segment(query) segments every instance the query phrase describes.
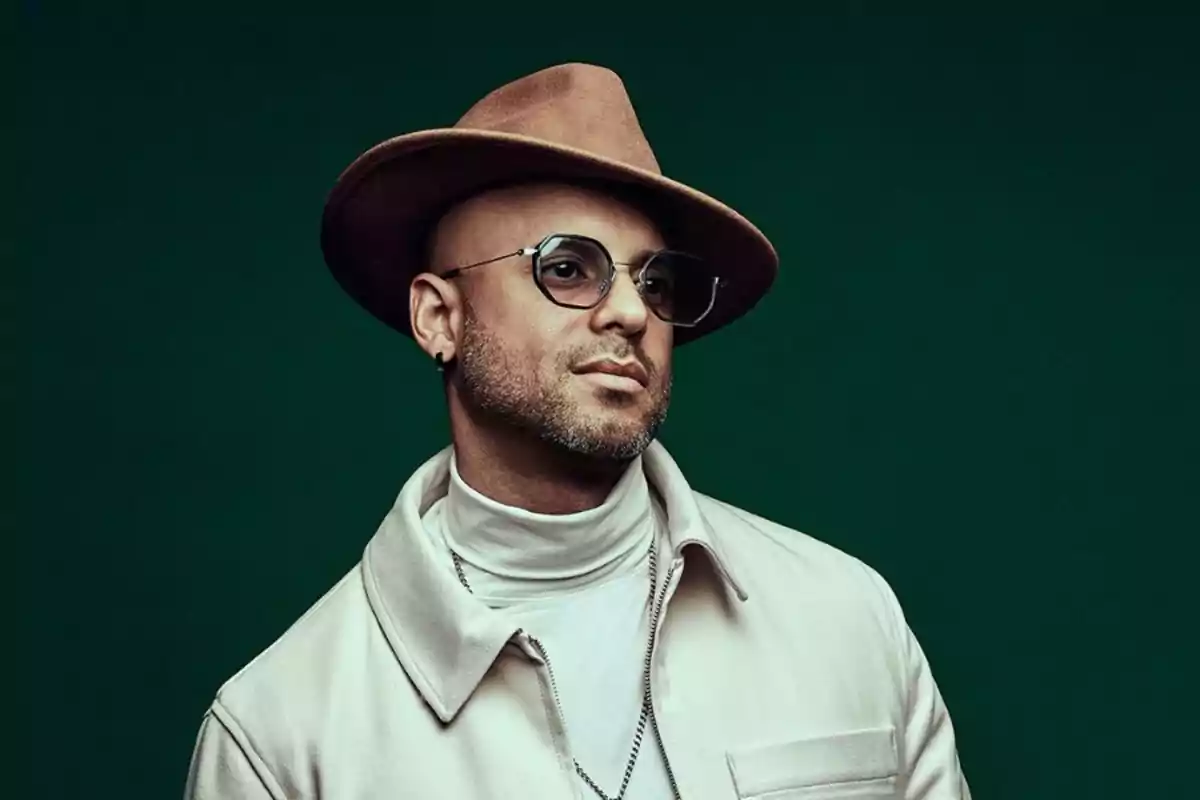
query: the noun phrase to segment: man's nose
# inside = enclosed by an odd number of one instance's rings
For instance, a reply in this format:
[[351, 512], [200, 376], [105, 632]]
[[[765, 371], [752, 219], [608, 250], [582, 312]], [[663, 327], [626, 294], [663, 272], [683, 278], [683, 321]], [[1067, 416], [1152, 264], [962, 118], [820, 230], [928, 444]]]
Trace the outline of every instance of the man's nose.
[[639, 332], [644, 329], [650, 312], [633, 279], [627, 266], [617, 266], [612, 285], [608, 293], [597, 308], [595, 316], [597, 327], [604, 328], [618, 326], [632, 333]]

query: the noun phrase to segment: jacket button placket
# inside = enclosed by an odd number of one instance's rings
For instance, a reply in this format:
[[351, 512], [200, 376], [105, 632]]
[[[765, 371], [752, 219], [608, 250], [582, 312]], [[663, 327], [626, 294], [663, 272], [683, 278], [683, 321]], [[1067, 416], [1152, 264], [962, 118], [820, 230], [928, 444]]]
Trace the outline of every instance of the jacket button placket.
[[559, 765], [572, 791], [571, 797], [575, 800], [586, 800], [575, 770], [573, 756], [567, 739], [565, 722], [555, 701], [554, 692], [548, 667], [530, 640], [528, 634], [521, 632], [516, 638], [519, 648], [532, 663], [534, 668], [543, 711], [549, 727], [549, 733]]
[[661, 639], [669, 604], [679, 583], [683, 567], [683, 558], [676, 556], [668, 572], [668, 582], [663, 596], [655, 630], [650, 668], [651, 702], [656, 738], [677, 800], [682, 799], [682, 790], [679, 785], [679, 776], [670, 758], [671, 749], [668, 745], [666, 733], [663, 728], [664, 702], [670, 697], [670, 685], [666, 678], [658, 677], [662, 660]]

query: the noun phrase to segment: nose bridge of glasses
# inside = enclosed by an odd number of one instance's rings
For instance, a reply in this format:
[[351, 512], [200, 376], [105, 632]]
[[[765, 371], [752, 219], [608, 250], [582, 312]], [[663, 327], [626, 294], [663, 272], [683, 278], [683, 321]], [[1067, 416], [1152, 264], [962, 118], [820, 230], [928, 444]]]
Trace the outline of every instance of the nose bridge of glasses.
[[641, 281], [637, 266], [619, 262], [612, 262], [612, 267], [602, 286], [602, 294], [607, 299], [611, 300], [612, 295], [616, 292], [623, 276], [628, 279], [639, 302], [645, 303]]
[[603, 294], [607, 295], [612, 293], [622, 274], [629, 279], [640, 301], [645, 305], [649, 305], [650, 299], [646, 297], [644, 277], [645, 269], [649, 259], [645, 259], [639, 262], [624, 262], [612, 261], [612, 268], [603, 288]]
[[630, 262], [612, 261], [611, 280], [615, 281], [618, 275], [623, 274], [627, 276], [640, 291], [641, 289], [645, 268], [650, 260], [648, 257], [637, 262]]

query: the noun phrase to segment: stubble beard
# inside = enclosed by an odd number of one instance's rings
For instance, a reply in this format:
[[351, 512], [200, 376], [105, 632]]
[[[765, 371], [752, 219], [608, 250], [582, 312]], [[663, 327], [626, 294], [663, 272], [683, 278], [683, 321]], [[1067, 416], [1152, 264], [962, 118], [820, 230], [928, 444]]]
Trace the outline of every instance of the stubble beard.
[[[605, 353], [624, 358], [633, 347], [626, 342], [598, 352], [563, 351], [555, 378], [548, 383], [529, 371], [529, 366], [507, 352], [501, 340], [483, 328], [468, 314], [458, 355], [455, 378], [463, 405], [490, 425], [502, 425], [521, 432], [564, 452], [596, 460], [627, 462], [641, 455], [655, 438], [666, 419], [670, 401], [672, 379], [669, 374], [659, 385], [651, 375], [652, 405], [640, 418], [623, 415], [617, 419], [588, 414], [571, 395], [569, 381], [577, 379], [568, 369], [588, 358]], [[619, 410], [638, 401], [624, 392], [604, 389], [597, 393], [604, 405]], [[653, 366], [643, 361], [649, 371]]]

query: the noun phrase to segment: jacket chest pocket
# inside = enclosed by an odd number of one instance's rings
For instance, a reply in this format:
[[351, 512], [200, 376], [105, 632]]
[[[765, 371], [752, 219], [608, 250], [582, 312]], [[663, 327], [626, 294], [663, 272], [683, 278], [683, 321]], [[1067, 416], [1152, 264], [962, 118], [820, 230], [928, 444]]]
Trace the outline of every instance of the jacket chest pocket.
[[894, 729], [888, 727], [847, 732], [751, 747], [743, 747], [727, 751], [727, 762], [740, 800], [880, 800], [899, 797], [898, 766]]

